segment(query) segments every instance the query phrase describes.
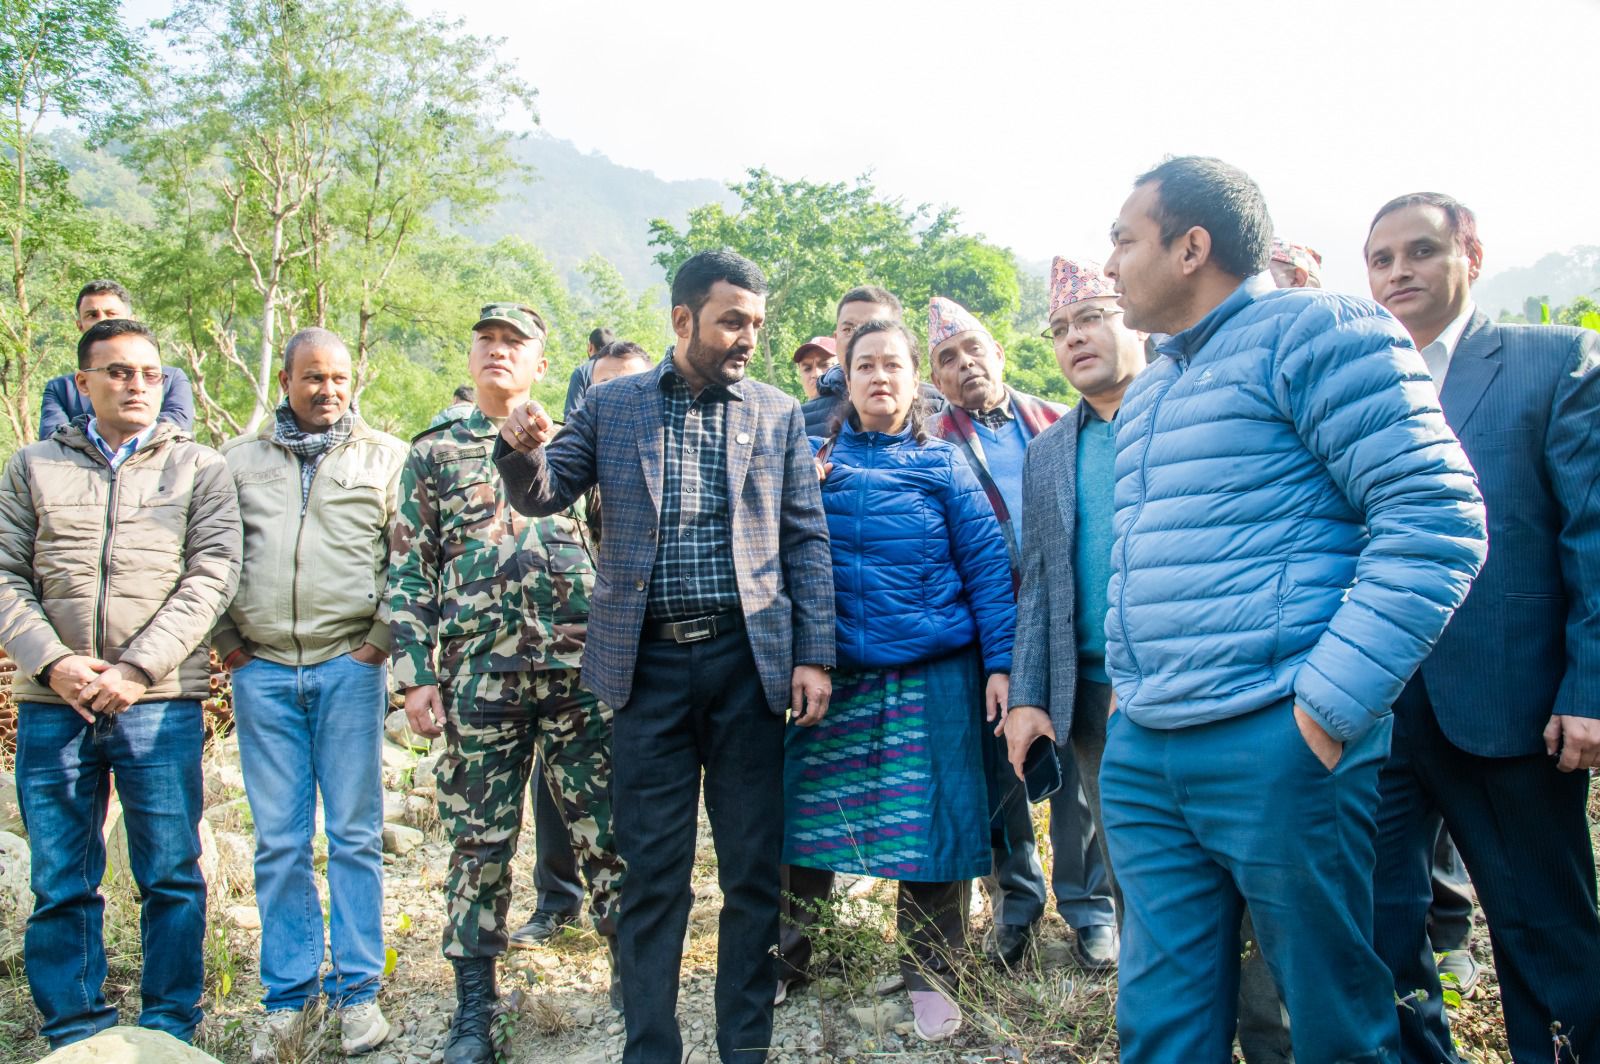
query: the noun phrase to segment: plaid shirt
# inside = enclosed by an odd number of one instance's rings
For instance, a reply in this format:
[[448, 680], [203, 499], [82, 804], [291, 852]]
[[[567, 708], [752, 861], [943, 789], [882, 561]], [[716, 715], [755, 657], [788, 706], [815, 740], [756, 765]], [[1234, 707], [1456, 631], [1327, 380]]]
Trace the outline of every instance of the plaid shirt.
[[663, 473], [658, 548], [648, 590], [647, 615], [653, 621], [681, 621], [741, 609], [732, 549], [727, 467], [726, 414], [728, 402], [744, 400], [737, 386], [708, 385], [696, 398], [670, 358], [664, 360], [657, 376], [662, 397], [663, 437]]

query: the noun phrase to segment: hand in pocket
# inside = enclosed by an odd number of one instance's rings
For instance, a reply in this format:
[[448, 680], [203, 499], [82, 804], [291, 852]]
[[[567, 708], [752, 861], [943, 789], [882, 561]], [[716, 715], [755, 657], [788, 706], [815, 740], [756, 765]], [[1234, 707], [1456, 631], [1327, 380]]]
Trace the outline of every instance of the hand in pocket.
[[1329, 773], [1334, 771], [1342, 756], [1344, 743], [1330, 736], [1313, 717], [1296, 703], [1294, 707], [1294, 719], [1304, 742]]

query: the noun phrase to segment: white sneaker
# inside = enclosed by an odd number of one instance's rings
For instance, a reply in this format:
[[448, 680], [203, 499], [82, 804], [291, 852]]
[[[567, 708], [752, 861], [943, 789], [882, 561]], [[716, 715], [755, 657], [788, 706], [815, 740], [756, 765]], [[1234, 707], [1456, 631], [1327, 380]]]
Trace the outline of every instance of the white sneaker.
[[268, 1013], [265, 1022], [252, 1041], [250, 1057], [253, 1064], [276, 1064], [281, 1046], [290, 1039], [297, 1028], [303, 1014], [299, 1009], [280, 1009]]
[[390, 1035], [391, 1029], [376, 1001], [369, 1001], [339, 1009], [342, 1048], [346, 1055], [355, 1055], [367, 1052], [382, 1044]]

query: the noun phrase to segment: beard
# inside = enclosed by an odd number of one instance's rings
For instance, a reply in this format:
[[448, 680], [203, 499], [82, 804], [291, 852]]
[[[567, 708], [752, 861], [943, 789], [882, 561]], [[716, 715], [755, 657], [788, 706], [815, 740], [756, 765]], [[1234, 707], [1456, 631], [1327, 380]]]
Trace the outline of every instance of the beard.
[[724, 348], [705, 343], [701, 338], [697, 318], [693, 324], [690, 340], [684, 353], [685, 360], [699, 377], [707, 383], [735, 384], [744, 379], [747, 369], [747, 359], [752, 349], [750, 345], [740, 342]]

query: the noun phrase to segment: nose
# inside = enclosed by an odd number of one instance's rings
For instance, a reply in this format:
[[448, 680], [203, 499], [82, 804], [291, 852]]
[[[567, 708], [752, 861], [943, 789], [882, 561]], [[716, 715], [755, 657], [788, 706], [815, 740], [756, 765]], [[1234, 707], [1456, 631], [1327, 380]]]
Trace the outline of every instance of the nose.
[[756, 345], [758, 330], [757, 326], [752, 322], [747, 322], [739, 331], [739, 339], [742, 344], [753, 350]]
[[1103, 275], [1114, 282], [1118, 278], [1119, 272], [1120, 248], [1116, 248], [1103, 265], [1102, 270]]

